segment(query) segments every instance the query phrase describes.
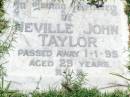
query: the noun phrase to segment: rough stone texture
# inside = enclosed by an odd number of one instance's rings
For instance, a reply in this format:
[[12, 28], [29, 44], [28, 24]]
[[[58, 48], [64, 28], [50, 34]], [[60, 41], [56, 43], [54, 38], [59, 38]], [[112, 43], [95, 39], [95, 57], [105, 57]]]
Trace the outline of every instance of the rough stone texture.
[[[80, 70], [86, 73], [89, 73], [87, 77], [88, 81], [85, 86], [90, 87], [96, 87], [100, 88], [109, 86], [112, 83], [117, 83], [124, 84], [127, 83], [123, 80], [119, 80], [119, 78], [109, 74], [115, 72], [123, 75], [127, 75], [127, 71], [124, 65], [126, 65], [128, 60], [127, 52], [128, 44], [128, 30], [127, 17], [124, 12], [124, 5], [122, 1], [118, 0], [111, 0], [105, 4], [103, 8], [98, 9], [93, 6], [91, 7], [82, 2], [82, 5], [85, 6], [86, 5], [87, 10], [77, 11], [72, 11], [74, 7], [70, 7], [70, 0], [65, 0], [66, 9], [60, 8], [62, 9], [51, 9], [45, 8], [44, 4], [39, 7], [33, 7], [36, 3], [32, 5], [33, 1], [38, 1], [36, 0], [15, 0], [8, 3], [7, 10], [10, 20], [15, 21], [19, 23], [23, 22], [24, 26], [24, 31], [18, 31], [17, 42], [13, 44], [15, 47], [13, 51], [10, 51], [10, 55], [8, 58], [9, 61], [7, 65], [7, 71], [8, 75], [7, 80], [13, 81], [12, 85], [12, 89], [27, 90], [33, 90], [37, 87], [37, 83], [41, 78], [39, 88], [42, 89], [47, 89], [50, 87], [59, 87], [61, 82], [62, 76], [60, 75], [68, 66], [76, 72]], [[29, 50], [48, 50], [53, 53], [49, 57], [45, 56], [36, 56], [28, 55], [27, 57], [28, 52], [23, 52], [24, 49]], [[44, 61], [48, 62], [49, 59], [49, 64], [54, 66], [46, 66], [43, 64], [39, 66], [39, 62], [43, 62]], [[61, 32], [59, 33], [49, 33], [56, 28], [56, 32]], [[50, 28], [44, 32], [46, 28], [48, 22]], [[65, 5], [58, 3], [54, 3], [58, 6]], [[43, 0], [44, 3], [48, 1], [48, 4], [50, 4], [48, 0]], [[67, 30], [62, 34], [62, 29]], [[66, 51], [69, 55], [62, 54]], [[74, 46], [75, 42], [80, 43]], [[16, 2], [14, 1], [19, 1], [20, 5]], [[65, 17], [66, 20], [61, 20]], [[46, 24], [42, 25], [41, 23], [46, 23]], [[56, 54], [61, 51], [59, 55]], [[32, 59], [33, 63], [30, 63]], [[41, 32], [41, 28], [43, 29]]]

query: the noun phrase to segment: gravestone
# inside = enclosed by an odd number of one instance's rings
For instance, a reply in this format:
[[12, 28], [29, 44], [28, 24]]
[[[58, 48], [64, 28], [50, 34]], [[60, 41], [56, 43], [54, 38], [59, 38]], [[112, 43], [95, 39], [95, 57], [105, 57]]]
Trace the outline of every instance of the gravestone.
[[120, 0], [109, 0], [105, 3], [103, 7], [96, 8], [94, 5], [90, 5], [85, 2], [76, 3], [70, 6], [72, 0], [66, 0], [63, 2], [54, 1], [50, 0], [16, 0], [7, 2], [6, 9], [10, 20], [16, 23], [16, 27], [17, 33], [16, 37], [16, 42], [13, 43], [14, 48], [10, 52], [10, 56], [8, 56], [8, 62], [6, 66], [8, 75], [6, 80], [12, 81], [11, 88], [21, 90], [34, 90], [37, 86], [40, 79], [39, 88], [42, 89], [47, 89], [50, 87], [56, 88], [59, 87], [62, 80], [62, 74], [64, 70], [69, 68], [75, 72], [82, 71], [88, 74], [87, 78], [88, 80], [85, 86], [88, 87], [96, 87], [100, 88], [108, 86], [112, 83], [123, 83], [123, 81], [112, 75], [110, 73], [116, 72], [114, 73], [125, 74], [126, 72], [125, 66], [127, 63], [128, 33], [127, 17], [124, 12], [124, 2]]

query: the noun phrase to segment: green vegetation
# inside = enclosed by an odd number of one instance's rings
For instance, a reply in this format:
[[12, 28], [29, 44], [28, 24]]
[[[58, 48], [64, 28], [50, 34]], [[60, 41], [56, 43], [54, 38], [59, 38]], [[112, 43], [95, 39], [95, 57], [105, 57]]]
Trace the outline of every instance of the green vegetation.
[[118, 90], [112, 93], [102, 93], [98, 91], [100, 90], [94, 89], [87, 89], [83, 88], [77, 91], [68, 92], [68, 93], [61, 91], [51, 90], [47, 92], [37, 93], [39, 92], [34, 92], [32, 93], [32, 97], [129, 97], [127, 94], [127, 92], [118, 91]]
[[0, 33], [3, 33], [5, 31], [8, 26], [8, 21], [6, 21], [5, 17], [4, 19], [5, 14], [4, 5], [5, 0], [0, 0]]
[[[0, 0], [0, 35], [1, 37], [4, 33], [4, 31], [5, 33], [8, 28], [8, 22], [5, 18], [6, 11], [5, 13], [4, 6], [5, 0]], [[0, 60], [3, 56], [4, 58], [4, 54], [8, 53], [10, 46], [10, 40], [8, 38], [10, 38], [10, 34], [7, 38], [8, 39], [4, 40], [0, 39]]]
[[0, 94], [0, 97], [129, 97], [129, 95], [126, 95], [129, 93], [125, 92], [124, 92], [117, 90], [112, 93], [101, 93], [99, 90], [95, 89], [87, 89], [83, 88], [77, 91], [67, 92], [65, 92], [61, 90], [62, 91], [52, 90], [47, 91], [49, 92], [46, 92], [42, 91], [44, 92], [39, 92], [35, 91], [27, 95], [28, 94], [17, 93], [5, 92], [5, 93], [4, 95]]
[[[15, 95], [13, 94], [17, 95], [17, 92], [13, 91], [9, 91], [9, 89], [11, 82], [6, 82], [5, 79], [6, 73], [6, 69], [4, 68], [4, 64], [7, 62], [3, 60], [7, 60], [4, 58], [5, 54], [8, 54], [10, 49], [11, 49], [12, 45], [12, 42], [16, 39], [14, 38], [15, 32], [15, 31], [12, 26], [10, 27], [9, 28], [9, 23], [5, 17], [6, 13], [4, 9], [4, 6], [5, 0], [0, 0], [0, 97], [11, 97], [8, 95]], [[5, 38], [2, 37], [4, 36]], [[21, 95], [20, 97], [22, 97]]]
[[125, 11], [128, 16], [128, 21], [130, 25], [130, 0], [126, 0], [127, 4], [126, 5], [126, 10]]

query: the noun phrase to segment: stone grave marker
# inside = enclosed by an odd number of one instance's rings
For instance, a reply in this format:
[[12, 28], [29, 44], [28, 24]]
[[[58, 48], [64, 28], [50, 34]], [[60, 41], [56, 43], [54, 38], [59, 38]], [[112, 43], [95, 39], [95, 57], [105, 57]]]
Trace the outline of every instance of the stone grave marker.
[[70, 6], [71, 0], [65, 0], [64, 3], [56, 1], [48, 0], [13, 0], [8, 2], [7, 3], [6, 11], [7, 9], [8, 16], [11, 21], [16, 23], [17, 36], [15, 44], [13, 43], [14, 48], [10, 52], [10, 56], [8, 56], [8, 62], [6, 66], [8, 75], [6, 80], [12, 81], [11, 88], [21, 90], [33, 90], [37, 87], [37, 83], [40, 79], [39, 88], [42, 89], [47, 89], [50, 87], [56, 88], [59, 87], [62, 80], [62, 74], [64, 70], [69, 68], [75, 72], [82, 71], [88, 74], [87, 78], [88, 80], [85, 86], [90, 87], [97, 87], [99, 88], [109, 86], [110, 83], [122, 83], [121, 79], [120, 82], [117, 77], [110, 75], [110, 73], [115, 72], [121, 74], [125, 74], [126, 72], [125, 66], [127, 63], [127, 58], [128, 38], [128, 30], [127, 17], [124, 11], [124, 1], [118, 0], [112, 0], [105, 2], [104, 6], [97, 8], [88, 4], [84, 2], [76, 3], [72, 6]]

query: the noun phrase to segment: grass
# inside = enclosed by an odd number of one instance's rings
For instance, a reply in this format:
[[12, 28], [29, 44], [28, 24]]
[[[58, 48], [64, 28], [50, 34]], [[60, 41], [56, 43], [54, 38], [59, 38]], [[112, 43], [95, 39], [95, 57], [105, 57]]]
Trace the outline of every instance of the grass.
[[83, 88], [77, 91], [66, 92], [61, 90], [60, 91], [54, 90], [50, 90], [47, 92], [39, 92], [35, 91], [29, 94], [16, 93], [12, 93], [11, 95], [11, 93], [7, 93], [2, 95], [0, 95], [0, 97], [129, 97], [128, 93], [126, 92], [124, 92], [117, 90], [112, 93], [101, 93], [99, 90], [95, 89], [89, 89]]
[[16, 93], [14, 92], [0, 91], [0, 97], [129, 97], [128, 93], [126, 92], [124, 92], [117, 90], [111, 93], [101, 93], [99, 90], [95, 89], [89, 89], [83, 88], [77, 91], [66, 92], [61, 90], [62, 91], [52, 90], [47, 91], [49, 92], [46, 92], [42, 91], [44, 92], [39, 92], [35, 91], [29, 94], [25, 94], [16, 92]]

